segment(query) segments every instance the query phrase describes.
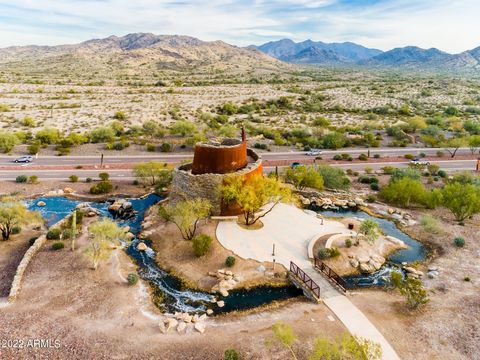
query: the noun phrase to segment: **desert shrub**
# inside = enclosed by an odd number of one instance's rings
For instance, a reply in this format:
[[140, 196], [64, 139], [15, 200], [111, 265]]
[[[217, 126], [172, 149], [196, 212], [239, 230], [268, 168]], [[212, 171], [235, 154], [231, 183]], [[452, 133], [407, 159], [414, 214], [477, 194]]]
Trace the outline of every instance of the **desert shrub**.
[[233, 267], [236, 261], [236, 258], [233, 256], [228, 256], [225, 261], [225, 265], [228, 267]]
[[370, 184], [370, 189], [374, 191], [379, 191], [380, 189], [379, 184], [376, 182]]
[[32, 142], [29, 146], [28, 144], [27, 150], [30, 155], [34, 155], [38, 153], [39, 153], [40, 149], [40, 143], [38, 142]]
[[371, 177], [365, 175], [358, 177], [358, 181], [363, 184], [369, 184], [378, 183], [379, 179], [373, 176]]
[[192, 239], [192, 245], [193, 251], [196, 257], [200, 257], [205, 255], [208, 251], [210, 247], [212, 242], [212, 238], [209, 236], [205, 234], [201, 234], [196, 236]]
[[56, 242], [52, 244], [51, 249], [55, 251], [59, 250], [64, 248], [64, 243], [60, 241], [58, 242]]
[[368, 156], [367, 155], [362, 153], [362, 154], [359, 155], [358, 159], [362, 161], [366, 161], [368, 160]]
[[24, 175], [20, 175], [16, 177], [15, 182], [18, 183], [26, 183], [28, 181], [28, 177]]
[[406, 159], [411, 160], [415, 158], [416, 157], [412, 154], [405, 154], [404, 157]]
[[379, 154], [375, 154], [372, 156], [376, 159], [380, 158], [382, 156]]
[[333, 160], [339, 161], [342, 160], [342, 156], [339, 154], [337, 154], [333, 156]]
[[74, 233], [72, 229], [68, 228], [69, 229], [65, 229], [62, 234], [62, 239], [71, 239], [73, 237]]
[[12, 226], [11, 233], [12, 235], [19, 234], [21, 232], [22, 228], [19, 226], [14, 226], [13, 228]]
[[457, 247], [464, 247], [465, 245], [465, 239], [462, 237], [456, 237], [454, 240], [454, 245]]
[[389, 175], [393, 174], [393, 173], [395, 169], [395, 167], [390, 166], [386, 166], [382, 168], [382, 169], [384, 173], [385, 174]]
[[320, 174], [321, 174], [324, 181], [324, 185], [326, 188], [333, 189], [348, 190], [350, 186], [350, 181], [343, 170], [339, 168], [332, 167], [327, 165], [317, 167]]
[[155, 152], [156, 148], [157, 147], [153, 144], [147, 144], [147, 146], [146, 147], [148, 152]]
[[28, 180], [29, 183], [34, 184], [38, 182], [38, 176], [34, 175], [31, 175]]
[[366, 174], [372, 174], [374, 170], [372, 167], [365, 167], [364, 170]]
[[240, 360], [240, 354], [234, 349], [226, 349], [224, 353], [223, 360]]
[[76, 175], [73, 175], [69, 176], [69, 178], [70, 182], [74, 183], [78, 182], [78, 176]]
[[134, 285], [138, 282], [139, 278], [137, 274], [133, 273], [129, 273], [127, 276], [127, 279], [128, 285], [132, 286]]
[[418, 204], [423, 202], [425, 198], [426, 191], [424, 185], [419, 181], [406, 177], [395, 181], [391, 181], [388, 185], [383, 187], [380, 194], [383, 199], [388, 203], [403, 207], [408, 207], [412, 204]]
[[442, 178], [446, 178], [447, 176], [447, 172], [444, 170], [439, 170], [437, 174]]
[[111, 182], [107, 180], [106, 181], [102, 181], [94, 185], [90, 188], [90, 193], [93, 194], [97, 195], [100, 194], [105, 194], [109, 193], [113, 190], [113, 186]]
[[332, 257], [336, 257], [340, 255], [340, 250], [339, 252], [338, 248], [333, 247], [331, 248], [320, 248], [317, 254], [318, 258], [321, 259], [327, 259]]
[[160, 147], [160, 151], [165, 153], [168, 152], [172, 151], [172, 147], [171, 144], [167, 143], [162, 143]]
[[439, 234], [443, 232], [437, 220], [431, 216], [429, 215], [425, 215], [420, 217], [420, 225], [422, 226], [423, 230], [429, 233], [435, 234]]
[[108, 127], [99, 127], [95, 129], [93, 129], [90, 133], [90, 141], [93, 143], [112, 142], [115, 138], [115, 132], [112, 128]]
[[49, 240], [56, 240], [60, 239], [61, 231], [61, 229], [57, 228], [51, 228], [47, 233], [46, 238]]
[[99, 177], [102, 181], [106, 181], [109, 180], [109, 174], [105, 172], [101, 172], [103, 173], [99, 173]]
[[351, 239], [349, 238], [345, 240], [345, 246], [348, 248], [350, 248], [353, 244]]
[[367, 196], [366, 201], [370, 203], [375, 203], [373, 202], [377, 201], [377, 197], [374, 195], [371, 194]]
[[29, 239], [29, 246], [32, 246], [38, 238], [39, 237], [33, 237]]
[[87, 177], [85, 181], [86, 183], [90, 183], [94, 180], [90, 177]]
[[254, 148], [263, 150], [267, 150], [268, 149], [268, 145], [267, 144], [259, 143], [255, 143], [254, 146]]
[[436, 153], [437, 157], [444, 157], [445, 153], [442, 151], [437, 151]]

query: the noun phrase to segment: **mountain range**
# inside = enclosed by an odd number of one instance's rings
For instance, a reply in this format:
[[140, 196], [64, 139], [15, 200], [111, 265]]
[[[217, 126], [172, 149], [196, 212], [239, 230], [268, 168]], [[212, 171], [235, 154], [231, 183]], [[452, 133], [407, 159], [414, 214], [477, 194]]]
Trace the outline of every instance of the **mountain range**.
[[111, 36], [106, 38], [89, 40], [78, 44], [51, 46], [19, 46], [0, 49], [0, 70], [5, 74], [23, 73], [35, 77], [48, 75], [53, 78], [58, 77], [80, 77], [94, 80], [100, 78], [124, 78], [135, 79], [165, 71], [177, 72], [186, 70], [212, 79], [221, 74], [233, 74], [250, 77], [256, 74], [265, 74], [296, 70], [296, 64], [308, 64], [328, 66], [354, 66], [366, 68], [382, 68], [469, 72], [480, 70], [480, 47], [457, 54], [450, 54], [434, 48], [426, 49], [411, 46], [384, 51], [368, 48], [351, 42], [337, 43], [327, 43], [308, 40], [297, 43], [289, 39], [270, 42], [259, 46], [239, 47], [228, 44], [222, 41], [203, 41], [193, 37], [176, 35], [156, 35], [148, 33], [135, 33], [119, 37]]
[[0, 49], [0, 70], [18, 71], [29, 74], [72, 75], [92, 78], [106, 76], [115, 73], [124, 76], [133, 76], [154, 73], [165, 70], [180, 71], [187, 70], [197, 73], [228, 72], [240, 73], [266, 71], [277, 71], [281, 69], [290, 69], [292, 65], [287, 64], [256, 50], [234, 46], [221, 41], [203, 41], [190, 36], [168, 35], [156, 35], [149, 33], [133, 33], [121, 37], [111, 36], [106, 38], [89, 40], [78, 44], [51, 46], [19, 46]]
[[480, 47], [457, 54], [450, 54], [439, 50], [435, 48], [425, 49], [413, 46], [397, 48], [384, 52], [380, 50], [365, 47], [351, 42], [337, 43], [327, 43], [308, 40], [297, 43], [289, 39], [284, 39], [276, 41], [269, 42], [259, 46], [249, 46], [282, 61], [299, 64], [334, 65], [349, 65], [369, 67], [378, 67], [416, 69], [463, 70], [480, 70]]

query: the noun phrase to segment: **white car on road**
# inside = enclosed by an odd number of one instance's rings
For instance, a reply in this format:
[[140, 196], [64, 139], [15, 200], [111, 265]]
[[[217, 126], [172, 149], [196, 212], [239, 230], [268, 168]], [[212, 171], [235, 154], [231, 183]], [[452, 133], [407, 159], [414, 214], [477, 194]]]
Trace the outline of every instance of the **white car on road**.
[[421, 160], [420, 158], [415, 158], [413, 159], [409, 162], [413, 165], [426, 166], [430, 165], [430, 162]]
[[314, 150], [309, 151], [305, 154], [308, 156], [317, 156], [322, 154], [322, 151], [314, 149]]

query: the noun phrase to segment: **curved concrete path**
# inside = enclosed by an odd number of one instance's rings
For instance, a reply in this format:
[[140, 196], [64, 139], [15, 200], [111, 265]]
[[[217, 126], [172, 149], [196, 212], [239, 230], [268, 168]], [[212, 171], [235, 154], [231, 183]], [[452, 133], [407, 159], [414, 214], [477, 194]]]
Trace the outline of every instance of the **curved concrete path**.
[[329, 220], [322, 221], [315, 216], [293, 206], [282, 204], [278, 204], [275, 209], [261, 220], [264, 225], [260, 230], [248, 230], [241, 227], [234, 221], [224, 221], [219, 223], [216, 232], [217, 238], [223, 246], [233, 251], [240, 257], [262, 261], [273, 261], [272, 250], [275, 243], [275, 260], [289, 269], [291, 260], [295, 263], [311, 277], [321, 287], [321, 296], [324, 303], [338, 318], [345, 326], [352, 335], [371, 340], [382, 345], [382, 360], [396, 360], [400, 359], [392, 347], [379, 331], [357, 307], [345, 296], [337, 291], [324, 276], [314, 269], [308, 257], [307, 251], [309, 242], [313, 237], [319, 237], [326, 234], [337, 233], [351, 233], [341, 222]]

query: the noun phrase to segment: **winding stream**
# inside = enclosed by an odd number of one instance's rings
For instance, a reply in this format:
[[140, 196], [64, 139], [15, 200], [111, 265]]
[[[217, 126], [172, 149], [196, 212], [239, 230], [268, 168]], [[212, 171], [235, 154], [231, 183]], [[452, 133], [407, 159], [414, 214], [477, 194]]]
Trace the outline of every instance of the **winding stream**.
[[427, 255], [427, 251], [423, 245], [406, 234], [399, 229], [394, 222], [386, 219], [374, 217], [362, 211], [346, 210], [333, 211], [329, 210], [315, 210], [319, 213], [326, 217], [335, 218], [342, 218], [347, 217], [363, 219], [370, 219], [376, 222], [385, 234], [399, 239], [403, 241], [408, 245], [408, 249], [401, 249], [396, 251], [389, 256], [386, 263], [376, 272], [371, 274], [365, 274], [349, 276], [344, 278], [351, 287], [360, 287], [382, 285], [387, 284], [392, 271], [400, 271], [399, 267], [403, 261], [409, 263], [417, 261], [423, 261]]
[[[228, 297], [222, 298], [225, 303], [225, 307], [219, 308], [213, 303], [214, 297], [210, 294], [189, 289], [183, 286], [180, 280], [161, 269], [155, 261], [156, 253], [150, 246], [151, 242], [144, 240], [145, 244], [149, 247], [147, 251], [138, 251], [136, 247], [139, 241], [136, 237], [126, 249], [127, 254], [131, 256], [139, 267], [138, 274], [151, 285], [154, 293], [161, 301], [154, 302], [163, 310], [170, 312], [177, 311], [195, 313], [204, 313], [209, 307], [218, 314], [232, 311], [245, 310], [268, 304], [274, 301], [284, 300], [303, 295], [302, 291], [293, 286], [274, 287], [266, 286], [260, 286], [248, 290], [240, 289], [230, 291]], [[69, 214], [79, 204], [84, 202], [61, 197], [42, 197], [26, 202], [28, 209], [41, 212], [48, 226], [51, 226]], [[126, 221], [116, 220], [121, 226], [129, 226], [132, 233], [136, 234], [140, 232], [145, 211], [154, 204], [161, 200], [159, 196], [152, 194], [144, 198], [129, 200], [137, 213], [135, 217]], [[90, 206], [100, 211], [101, 215], [112, 218], [108, 210], [109, 203], [89, 202]], [[42, 200], [46, 205], [41, 207], [36, 204]]]

